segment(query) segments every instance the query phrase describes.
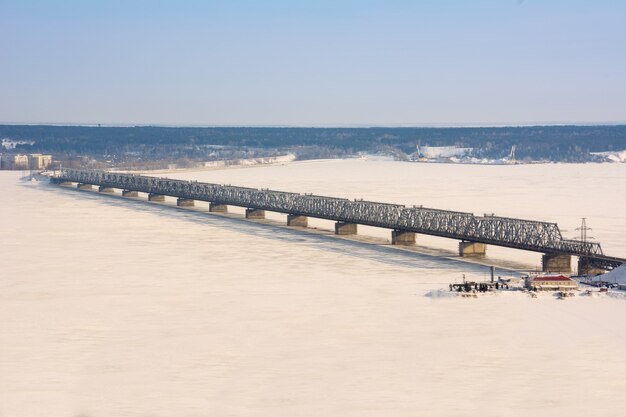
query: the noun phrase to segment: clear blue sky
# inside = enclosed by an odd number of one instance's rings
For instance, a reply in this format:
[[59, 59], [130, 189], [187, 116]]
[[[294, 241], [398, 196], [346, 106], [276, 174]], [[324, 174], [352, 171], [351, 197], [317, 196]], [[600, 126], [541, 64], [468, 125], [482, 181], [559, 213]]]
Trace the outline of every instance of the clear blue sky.
[[0, 122], [32, 122], [129, 124], [274, 125], [407, 125], [569, 123], [626, 122], [626, 0], [503, 0], [423, 1], [365, 0], [169, 1], [147, 0], [65, 1], [0, 0]]

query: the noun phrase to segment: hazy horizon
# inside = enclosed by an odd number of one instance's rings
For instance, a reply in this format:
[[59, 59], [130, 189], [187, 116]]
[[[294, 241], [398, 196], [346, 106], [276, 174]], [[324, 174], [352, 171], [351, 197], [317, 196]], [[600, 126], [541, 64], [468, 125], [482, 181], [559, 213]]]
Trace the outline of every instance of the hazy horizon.
[[426, 123], [422, 124], [331, 124], [327, 125], [323, 124], [305, 125], [289, 124], [194, 124], [144, 123], [146, 124], [134, 123], [91, 123], [87, 122], [83, 123], [61, 122], [56, 123], [42, 122], [0, 122], [0, 125], [13, 126], [69, 126], [92, 127], [149, 127], [182, 128], [321, 128], [430, 128], [458, 128], [523, 127], [594, 126], [619, 126], [626, 125], [626, 121], [605, 122], [587, 123], [583, 122], [577, 123], [559, 122], [533, 123], [518, 123], [486, 124], [481, 123], [469, 124], [470, 123], [430, 124]]

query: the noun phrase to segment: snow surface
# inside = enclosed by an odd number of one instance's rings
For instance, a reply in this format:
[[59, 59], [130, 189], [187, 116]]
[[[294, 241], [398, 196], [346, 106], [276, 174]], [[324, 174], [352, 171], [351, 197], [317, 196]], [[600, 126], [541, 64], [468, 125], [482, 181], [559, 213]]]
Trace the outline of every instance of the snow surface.
[[595, 281], [601, 281], [611, 283], [622, 284], [626, 284], [626, 264], [624, 264], [605, 274], [596, 276], [592, 279]]
[[[559, 301], [549, 295], [532, 299], [519, 293], [475, 298], [426, 297], [466, 274], [468, 279], [483, 279], [489, 268], [405, 251], [364, 240], [341, 239], [320, 230], [311, 233], [206, 213], [206, 204], [190, 210], [176, 208], [172, 199], [160, 204], [21, 181], [17, 172], [0, 172], [0, 416], [8, 416], [412, 416], [620, 416], [626, 413], [626, 329], [622, 324], [626, 311], [626, 300], [603, 297], [577, 297]], [[344, 196], [557, 221], [573, 232], [583, 214], [606, 253], [618, 256], [626, 253], [625, 195], [613, 192], [626, 182], [626, 165], [465, 166], [354, 160], [305, 162], [278, 166], [172, 174], [200, 180]], [[487, 261], [500, 256], [531, 267], [539, 262], [539, 255], [489, 247]], [[419, 236], [418, 243], [436, 246], [432, 253], [453, 253], [457, 242]], [[377, 239], [389, 237], [389, 231], [359, 227], [359, 232]], [[312, 221], [312, 226], [329, 228], [333, 223]], [[285, 217], [268, 213], [268, 223]]]
[[210, 167], [215, 168], [231, 166], [250, 166], [268, 164], [286, 163], [293, 162], [297, 157], [293, 154], [284, 155], [269, 157], [264, 157], [243, 159], [231, 160], [209, 161], [204, 163], [204, 167]]
[[423, 146], [419, 148], [426, 158], [434, 158], [432, 159], [440, 158], [461, 157], [465, 156], [471, 152], [472, 148], [457, 147], [451, 146], [442, 146], [438, 147], [434, 146]]
[[3, 148], [7, 150], [16, 149], [14, 148], [18, 145], [27, 144], [32, 145], [36, 142], [32, 141], [19, 141], [13, 140], [6, 138], [4, 138], [0, 140], [0, 151]]
[[621, 150], [623, 151], [617, 151], [597, 152], [590, 153], [593, 155], [603, 156], [606, 160], [606, 161], [613, 162], [617, 162], [621, 163], [626, 162], [626, 150]]

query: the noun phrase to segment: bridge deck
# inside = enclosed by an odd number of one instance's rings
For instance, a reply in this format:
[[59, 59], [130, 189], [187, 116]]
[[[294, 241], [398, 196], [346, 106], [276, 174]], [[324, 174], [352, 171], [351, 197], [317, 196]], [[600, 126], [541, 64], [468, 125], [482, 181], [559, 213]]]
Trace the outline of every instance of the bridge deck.
[[556, 253], [583, 256], [603, 256], [600, 244], [564, 239], [556, 223], [502, 217], [491, 215], [479, 216], [469, 213], [435, 209], [418, 206], [406, 207], [402, 205], [339, 198], [197, 182], [94, 170], [64, 169], [55, 173], [53, 181], [69, 181], [223, 204], [372, 226], [391, 229], [410, 231], [417, 233], [545, 253]]

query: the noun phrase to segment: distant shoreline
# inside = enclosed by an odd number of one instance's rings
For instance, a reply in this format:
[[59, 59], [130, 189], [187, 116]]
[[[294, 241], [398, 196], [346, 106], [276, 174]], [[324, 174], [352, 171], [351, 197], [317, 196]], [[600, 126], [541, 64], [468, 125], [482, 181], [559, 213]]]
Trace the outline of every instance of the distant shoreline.
[[151, 127], [174, 128], [284, 128], [288, 129], [297, 128], [307, 129], [312, 128], [326, 129], [327, 128], [345, 129], [360, 128], [450, 128], [493, 128], [538, 127], [571, 126], [583, 127], [588, 126], [592, 127], [603, 126], [626, 126], [626, 121], [579, 122], [526, 122], [516, 123], [512, 122], [498, 123], [418, 123], [373, 124], [357, 123], [333, 124], [201, 124], [179, 124], [157, 123], [125, 123], [67, 122], [22, 122], [0, 121], [0, 126], [39, 126], [70, 127], [100, 127], [104, 128], [113, 127]]

